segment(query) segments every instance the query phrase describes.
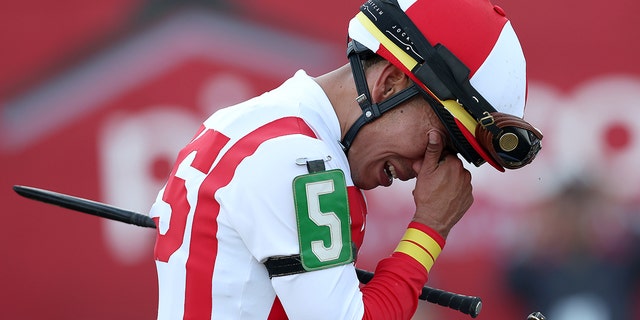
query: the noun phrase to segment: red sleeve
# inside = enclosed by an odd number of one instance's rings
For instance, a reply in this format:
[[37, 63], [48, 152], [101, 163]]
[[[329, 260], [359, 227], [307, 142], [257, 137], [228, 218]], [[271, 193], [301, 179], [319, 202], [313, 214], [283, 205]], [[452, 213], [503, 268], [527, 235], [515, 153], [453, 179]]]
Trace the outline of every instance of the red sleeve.
[[374, 278], [367, 284], [362, 287], [363, 299], [365, 309], [363, 319], [411, 319], [417, 308], [419, 295], [428, 278], [428, 272], [433, 262], [444, 246], [445, 241], [439, 234], [423, 224], [412, 222], [401, 242], [410, 242], [415, 251], [402, 249], [400, 244], [391, 256], [380, 261], [376, 268]]

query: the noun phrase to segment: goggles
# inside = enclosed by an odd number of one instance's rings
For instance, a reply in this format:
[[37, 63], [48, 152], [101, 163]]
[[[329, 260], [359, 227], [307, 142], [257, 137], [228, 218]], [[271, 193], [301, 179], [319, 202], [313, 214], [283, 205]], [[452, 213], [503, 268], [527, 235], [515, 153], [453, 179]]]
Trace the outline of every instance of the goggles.
[[[425, 99], [430, 103], [451, 137], [456, 151], [469, 162], [477, 166], [487, 162], [499, 170], [520, 168], [532, 162], [541, 148], [542, 133], [522, 118], [510, 114], [498, 112], [470, 83], [470, 69], [442, 44], [432, 45], [429, 42], [395, 1], [381, 0], [371, 0], [361, 7], [360, 15], [364, 15], [378, 30], [402, 30], [406, 35], [403, 39], [379, 33], [400, 48], [404, 48], [403, 53], [416, 62], [408, 74], [414, 81]], [[388, 14], [390, 19], [381, 19], [375, 16], [366, 8], [367, 4], [379, 7], [384, 14]]]

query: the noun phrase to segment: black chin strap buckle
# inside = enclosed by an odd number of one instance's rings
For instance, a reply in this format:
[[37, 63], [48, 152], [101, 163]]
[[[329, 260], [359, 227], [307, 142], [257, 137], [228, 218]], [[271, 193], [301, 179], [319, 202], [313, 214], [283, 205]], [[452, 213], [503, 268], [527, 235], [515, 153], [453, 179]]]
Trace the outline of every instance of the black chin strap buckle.
[[367, 123], [381, 116], [381, 112], [379, 106], [376, 104], [370, 104], [368, 107], [362, 108], [364, 119], [365, 117], [366, 123]]

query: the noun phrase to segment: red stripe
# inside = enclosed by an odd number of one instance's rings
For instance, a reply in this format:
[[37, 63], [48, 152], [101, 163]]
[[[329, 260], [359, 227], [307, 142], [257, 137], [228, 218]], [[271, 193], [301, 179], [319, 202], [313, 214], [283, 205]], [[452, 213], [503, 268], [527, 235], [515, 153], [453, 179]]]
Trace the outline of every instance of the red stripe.
[[351, 227], [352, 241], [356, 244], [357, 248], [360, 248], [362, 244], [364, 236], [364, 230], [363, 226], [365, 223], [367, 211], [366, 201], [362, 192], [360, 189], [354, 186], [347, 187], [349, 207], [349, 212], [351, 220]]
[[283, 320], [288, 319], [288, 318], [284, 309], [278, 297], [276, 297], [273, 304], [269, 315], [267, 319], [268, 320]]
[[[471, 71], [472, 77], [491, 52], [507, 20], [504, 16], [497, 12], [488, 0], [476, 0], [472, 1], [466, 0], [453, 1], [449, 0], [432, 0], [430, 1], [418, 1], [408, 8], [406, 12], [419, 29], [425, 34], [429, 42], [433, 45], [442, 43], [464, 63]], [[455, 4], [460, 1], [460, 5]]]
[[316, 138], [315, 134], [302, 119], [295, 117], [288, 117], [276, 120], [255, 130], [238, 141], [228, 150], [203, 182], [200, 191], [199, 198], [202, 203], [199, 202], [194, 214], [189, 257], [186, 264], [187, 273], [186, 278], [185, 319], [210, 319], [212, 308], [212, 280], [217, 250], [217, 241], [216, 237], [217, 229], [216, 219], [219, 213], [220, 207], [219, 203], [215, 200], [214, 195], [217, 190], [229, 184], [235, 173], [237, 167], [243, 159], [253, 154], [262, 143], [272, 138], [294, 134], [301, 134], [311, 137]]
[[[199, 129], [198, 139], [193, 141], [187, 146], [180, 151], [175, 166], [172, 171], [163, 194], [163, 200], [171, 205], [172, 210], [170, 227], [165, 234], [161, 234], [158, 229], [156, 244], [154, 250], [155, 259], [159, 261], [168, 262], [170, 256], [181, 246], [183, 242], [188, 213], [190, 209], [190, 205], [186, 198], [187, 191], [184, 180], [176, 176], [179, 164], [181, 164], [188, 155], [195, 151], [196, 153], [195, 157], [191, 164], [192, 167], [206, 174], [223, 146], [228, 142], [229, 138], [213, 130], [208, 130], [201, 136], [199, 135], [204, 129], [204, 125]], [[160, 217], [154, 217], [155, 224], [160, 226]]]

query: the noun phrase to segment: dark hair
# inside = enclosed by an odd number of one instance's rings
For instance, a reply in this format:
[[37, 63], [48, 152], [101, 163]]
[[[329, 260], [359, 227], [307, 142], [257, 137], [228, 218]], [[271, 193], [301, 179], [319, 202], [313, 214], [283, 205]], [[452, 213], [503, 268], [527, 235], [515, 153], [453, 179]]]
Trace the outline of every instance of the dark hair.
[[373, 55], [369, 55], [363, 62], [363, 66], [364, 70], [366, 70], [372, 66], [380, 62], [384, 61], [386, 60], [382, 57], [376, 54], [371, 54]]

